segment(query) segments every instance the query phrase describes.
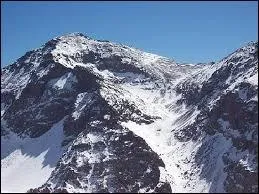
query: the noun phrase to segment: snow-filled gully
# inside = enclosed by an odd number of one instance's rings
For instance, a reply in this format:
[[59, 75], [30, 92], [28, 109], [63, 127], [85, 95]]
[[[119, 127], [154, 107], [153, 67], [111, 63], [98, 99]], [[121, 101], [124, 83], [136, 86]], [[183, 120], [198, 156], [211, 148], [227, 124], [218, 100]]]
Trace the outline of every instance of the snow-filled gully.
[[[150, 124], [138, 124], [131, 121], [122, 123], [122, 125], [126, 127], [137, 135], [143, 138], [153, 150], [158, 154], [165, 164], [165, 168], [160, 167], [160, 179], [162, 182], [167, 181], [171, 184], [172, 192], [209, 192], [209, 183], [199, 178], [199, 169], [195, 168], [192, 159], [200, 145], [200, 143], [196, 143], [191, 141], [187, 142], [181, 142], [175, 139], [173, 135], [174, 131], [180, 126], [175, 124], [176, 119], [180, 117], [183, 113], [187, 111], [184, 107], [181, 107], [181, 111], [176, 113], [174, 110], [169, 110], [165, 105], [171, 104], [175, 104], [177, 97], [173, 92], [164, 96], [163, 98], [159, 97], [159, 91], [146, 90], [137, 85], [133, 86], [129, 84], [122, 86], [131, 93], [130, 98], [136, 102], [140, 98], [144, 104], [139, 104], [140, 108], [142, 107], [146, 113], [160, 117], [163, 119], [158, 119], [154, 122]], [[192, 122], [199, 111], [194, 111], [193, 115], [190, 118], [187, 123]], [[185, 178], [187, 174], [189, 174], [189, 178]]]

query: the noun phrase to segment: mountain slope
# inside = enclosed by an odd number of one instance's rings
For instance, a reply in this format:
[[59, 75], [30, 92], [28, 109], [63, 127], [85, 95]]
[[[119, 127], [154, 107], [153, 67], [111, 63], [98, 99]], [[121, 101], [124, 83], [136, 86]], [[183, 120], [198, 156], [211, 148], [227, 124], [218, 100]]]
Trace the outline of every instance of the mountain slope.
[[[41, 176], [40, 181], [25, 183], [23, 188], [16, 185], [17, 191], [44, 192], [258, 192], [257, 178], [258, 112], [257, 78], [258, 72], [258, 43], [251, 43], [236, 51], [218, 63], [201, 65], [179, 64], [169, 59], [111, 42], [94, 40], [77, 32], [67, 35], [54, 38], [38, 49], [27, 53], [13, 64], [2, 69], [1, 96], [1, 167], [5, 172], [1, 177], [1, 186], [5, 192], [13, 187], [7, 182], [20, 183], [20, 178], [12, 178], [20, 165], [35, 165], [34, 169], [23, 168], [20, 173], [22, 178], [31, 171], [37, 172], [34, 176]], [[45, 143], [34, 144], [34, 140], [45, 139]], [[27, 147], [35, 145], [35, 152]], [[51, 139], [58, 136], [57, 141]], [[17, 161], [10, 164], [10, 160]], [[28, 179], [34, 179], [33, 175]]]

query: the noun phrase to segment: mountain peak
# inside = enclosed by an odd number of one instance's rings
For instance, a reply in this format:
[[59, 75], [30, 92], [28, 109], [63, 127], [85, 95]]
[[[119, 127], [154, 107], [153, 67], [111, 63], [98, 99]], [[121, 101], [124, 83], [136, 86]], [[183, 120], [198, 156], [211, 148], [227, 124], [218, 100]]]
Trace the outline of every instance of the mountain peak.
[[62, 38], [75, 37], [82, 37], [86, 38], [91, 39], [90, 37], [80, 32], [72, 32], [70, 33], [69, 33], [56, 37], [57, 39], [60, 38], [58, 39]]
[[83, 33], [79, 32], [73, 32], [71, 33], [67, 34], [70, 36], [85, 36]]

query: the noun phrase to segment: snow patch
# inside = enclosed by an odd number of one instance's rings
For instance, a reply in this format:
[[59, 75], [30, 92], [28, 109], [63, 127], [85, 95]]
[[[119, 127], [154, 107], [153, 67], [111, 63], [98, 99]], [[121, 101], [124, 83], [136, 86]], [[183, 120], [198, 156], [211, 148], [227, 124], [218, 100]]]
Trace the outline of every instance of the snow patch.
[[61, 90], [64, 89], [68, 90], [72, 90], [72, 87], [74, 83], [77, 83], [77, 80], [75, 75], [74, 75], [70, 72], [68, 73], [67, 73], [59, 78], [53, 79], [48, 82], [48, 84], [53, 85], [51, 86], [55, 89]]
[[94, 94], [92, 93], [85, 92], [83, 93], [78, 94], [75, 104], [75, 110], [72, 114], [72, 116], [76, 121], [79, 118], [84, 109], [90, 106], [94, 103], [95, 99], [94, 101]]
[[245, 80], [248, 82], [253, 85], [258, 85], [258, 73], [255, 74], [247, 79]]

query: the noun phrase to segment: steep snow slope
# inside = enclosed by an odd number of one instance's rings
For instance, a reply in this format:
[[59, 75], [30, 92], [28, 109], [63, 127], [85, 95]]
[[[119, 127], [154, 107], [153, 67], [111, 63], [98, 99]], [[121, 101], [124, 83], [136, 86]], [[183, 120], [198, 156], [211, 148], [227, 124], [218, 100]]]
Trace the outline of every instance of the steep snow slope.
[[[30, 52], [2, 70], [1, 109], [1, 120], [5, 123], [1, 125], [2, 153], [5, 153], [1, 166], [4, 170], [2, 188], [11, 191], [9, 181], [14, 168], [34, 164], [34, 173], [27, 180], [40, 176], [36, 182], [27, 182], [23, 188], [16, 186], [15, 191], [21, 192], [30, 189], [30, 192], [258, 192], [257, 158], [258, 132], [257, 108], [258, 104], [257, 96], [258, 55], [257, 43], [250, 43], [217, 63], [199, 65], [179, 64], [169, 59], [111, 42], [94, 40], [79, 33], [74, 33], [52, 39], [40, 48]], [[48, 153], [57, 153], [52, 161], [48, 161]], [[5, 140], [12, 134], [18, 134], [18, 138]], [[15, 163], [7, 163], [13, 156], [17, 159]], [[11, 183], [17, 185], [20, 181], [19, 176]], [[37, 154], [31, 150], [28, 146], [37, 148]], [[22, 170], [19, 175], [23, 176], [28, 171]], [[42, 141], [46, 142], [43, 147], [38, 148]], [[62, 147], [52, 147], [61, 143]], [[18, 145], [23, 145], [25, 152]], [[11, 147], [10, 143], [18, 141]], [[57, 123], [58, 127], [50, 128]]]

